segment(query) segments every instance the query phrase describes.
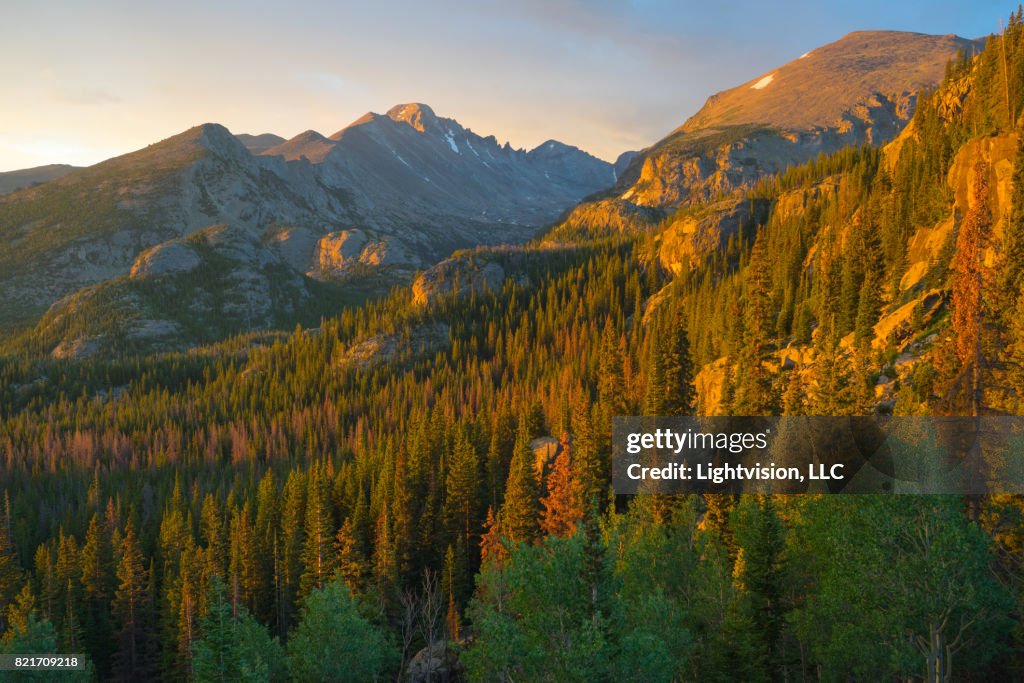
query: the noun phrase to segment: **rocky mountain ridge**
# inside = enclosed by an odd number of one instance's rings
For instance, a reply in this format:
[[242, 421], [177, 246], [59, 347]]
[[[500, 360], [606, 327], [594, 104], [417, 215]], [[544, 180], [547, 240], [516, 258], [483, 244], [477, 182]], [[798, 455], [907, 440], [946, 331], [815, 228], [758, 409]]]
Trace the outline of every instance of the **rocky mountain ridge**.
[[[52, 304], [83, 288], [132, 275], [122, 286], [131, 287], [139, 272], [151, 277], [187, 278], [191, 271], [181, 269], [182, 262], [194, 262], [180, 242], [214, 225], [226, 225], [244, 243], [254, 242], [297, 277], [338, 282], [387, 271], [400, 280], [464, 247], [525, 241], [586, 195], [611, 185], [616, 178], [612, 165], [554, 140], [530, 151], [517, 150], [475, 133], [419, 104], [397, 106], [386, 115], [368, 114], [329, 138], [310, 131], [285, 142], [273, 136], [235, 136], [218, 124], [201, 125], [138, 151], [66, 175], [54, 181], [0, 197], [0, 243], [12, 247], [0, 250], [0, 283], [6, 296], [0, 307], [0, 325], [24, 325]], [[246, 265], [260, 271], [266, 264], [260, 260]]]
[[[659, 142], [633, 156], [619, 176], [615, 189], [599, 199], [605, 206], [599, 211], [585, 203], [568, 216], [566, 223], [574, 229], [600, 229], [607, 216], [635, 215], [637, 206], [667, 213], [681, 207], [710, 200], [750, 187], [760, 179], [842, 148], [864, 144], [881, 145], [896, 137], [913, 115], [917, 93], [941, 82], [947, 63], [963, 52], [978, 52], [982, 43], [950, 35], [941, 36], [891, 31], [859, 31], [816, 49], [736, 87], [711, 96], [697, 113]], [[628, 227], [650, 227], [651, 222], [628, 223]]]
[[7, 194], [56, 179], [75, 171], [77, 167], [66, 164], [51, 164], [37, 167], [0, 172], [0, 195]]

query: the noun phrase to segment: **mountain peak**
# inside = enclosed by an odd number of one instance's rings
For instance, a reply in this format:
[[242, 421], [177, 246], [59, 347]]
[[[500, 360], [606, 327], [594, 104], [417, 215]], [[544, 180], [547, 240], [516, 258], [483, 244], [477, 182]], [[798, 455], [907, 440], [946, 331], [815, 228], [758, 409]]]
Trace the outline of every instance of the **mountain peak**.
[[538, 152], [542, 151], [553, 152], [558, 152], [576, 150], [578, 151], [578, 148], [559, 141], [554, 139], [548, 139], [530, 151], [533, 152]]
[[387, 113], [388, 117], [397, 122], [404, 122], [420, 132], [425, 132], [429, 129], [435, 129], [439, 127], [438, 118], [430, 107], [424, 104], [418, 103], [409, 103], [405, 104], [401, 104], [391, 108]]
[[941, 80], [947, 62], [961, 50], [971, 51], [977, 45], [972, 41], [958, 37], [895, 31], [872, 30], [852, 32], [833, 42], [814, 49], [787, 63], [760, 74], [750, 81], [712, 96], [702, 109], [676, 131], [690, 133], [740, 125], [756, 125], [785, 130], [810, 131], [840, 127], [854, 108], [875, 108], [882, 97], [897, 103], [902, 110], [910, 111], [915, 92]]
[[315, 164], [321, 162], [334, 145], [333, 141], [325, 137], [317, 131], [311, 129], [303, 132], [290, 139], [263, 151], [262, 154], [268, 156], [280, 156], [290, 161], [300, 159], [304, 157]]
[[237, 140], [224, 125], [214, 123], [204, 123], [184, 131], [181, 135], [184, 139], [188, 139], [200, 142], [206, 145], [213, 145], [234, 144]]
[[279, 136], [271, 133], [253, 134], [248, 134], [242, 133], [235, 136], [252, 154], [259, 154], [266, 150], [286, 142], [285, 138]]

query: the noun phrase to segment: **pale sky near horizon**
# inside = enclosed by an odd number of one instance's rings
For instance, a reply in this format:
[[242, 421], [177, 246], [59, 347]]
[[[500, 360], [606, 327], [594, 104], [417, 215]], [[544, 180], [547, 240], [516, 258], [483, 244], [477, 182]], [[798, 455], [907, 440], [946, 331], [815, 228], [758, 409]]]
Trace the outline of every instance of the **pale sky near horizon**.
[[742, 83], [854, 29], [890, 29], [977, 37], [994, 32], [1016, 4], [985, 0], [893, 2], [889, 0], [761, 2], [738, 0], [728, 3], [659, 0], [563, 0], [390, 2], [298, 1], [287, 4], [225, 0], [211, 7], [197, 2], [155, 3], [121, 0], [81, 2], [2, 0], [0, 16], [0, 172], [52, 163], [89, 164], [148, 145], [202, 122], [220, 122], [236, 133], [275, 133], [287, 138], [311, 128], [330, 135], [368, 111], [384, 112], [394, 104], [418, 101], [482, 134], [528, 149], [552, 137], [612, 161], [620, 152], [649, 145], [693, 115], [709, 95]]

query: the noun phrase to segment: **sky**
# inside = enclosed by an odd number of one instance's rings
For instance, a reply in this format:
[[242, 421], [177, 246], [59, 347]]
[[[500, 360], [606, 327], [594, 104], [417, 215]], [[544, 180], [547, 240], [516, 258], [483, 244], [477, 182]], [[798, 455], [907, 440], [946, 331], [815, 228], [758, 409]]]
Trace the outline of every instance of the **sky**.
[[987, 1], [893, 0], [753, 2], [746, 0], [540, 0], [298, 1], [287, 3], [222, 1], [218, 3], [93, 0], [80, 2], [5, 0], [0, 5], [0, 172], [52, 163], [91, 164], [144, 146], [203, 122], [220, 122], [236, 133], [275, 133], [287, 138], [311, 128], [329, 136], [368, 111], [384, 112], [397, 103], [420, 102], [478, 132], [529, 149], [552, 137], [612, 161], [621, 152], [650, 145], [698, 110], [708, 96], [748, 80], [853, 30], [888, 29], [977, 37], [996, 32], [1012, 3]]

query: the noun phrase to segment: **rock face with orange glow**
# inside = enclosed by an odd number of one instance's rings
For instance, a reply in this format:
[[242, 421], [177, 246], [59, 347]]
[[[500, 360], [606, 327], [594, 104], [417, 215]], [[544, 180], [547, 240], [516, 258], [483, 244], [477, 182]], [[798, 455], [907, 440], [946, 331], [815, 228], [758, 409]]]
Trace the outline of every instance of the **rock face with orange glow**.
[[[697, 113], [663, 139], [635, 156], [620, 176], [614, 191], [603, 200], [624, 204], [628, 207], [605, 207], [617, 215], [638, 207], [668, 211], [714, 198], [752, 184], [763, 177], [845, 147], [863, 144], [881, 145], [895, 137], [912, 117], [918, 91], [941, 82], [947, 62], [962, 52], [980, 51], [981, 43], [950, 35], [940, 36], [890, 31], [859, 31], [811, 51], [782, 66], [770, 70], [734, 88], [713, 95]], [[583, 210], [572, 221], [577, 225], [588, 212]], [[600, 216], [589, 215], [587, 222], [600, 224]]]

